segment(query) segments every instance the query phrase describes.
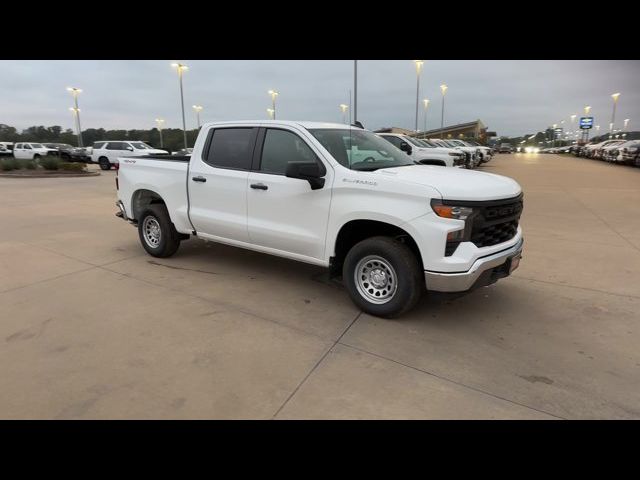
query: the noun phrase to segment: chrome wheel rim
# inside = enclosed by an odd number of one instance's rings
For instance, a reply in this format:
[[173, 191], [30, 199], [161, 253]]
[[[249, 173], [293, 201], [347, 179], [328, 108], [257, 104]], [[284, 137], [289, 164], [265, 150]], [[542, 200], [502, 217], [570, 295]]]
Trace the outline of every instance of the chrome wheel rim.
[[356, 266], [354, 273], [354, 278], [357, 289], [361, 296], [371, 303], [376, 304], [384, 304], [390, 301], [394, 296], [397, 290], [397, 276], [395, 271], [389, 262], [383, 258], [375, 255], [370, 255], [361, 259]]
[[143, 236], [147, 245], [152, 248], [156, 248], [159, 246], [161, 239], [161, 228], [156, 218], [148, 216], [144, 219], [143, 226]]

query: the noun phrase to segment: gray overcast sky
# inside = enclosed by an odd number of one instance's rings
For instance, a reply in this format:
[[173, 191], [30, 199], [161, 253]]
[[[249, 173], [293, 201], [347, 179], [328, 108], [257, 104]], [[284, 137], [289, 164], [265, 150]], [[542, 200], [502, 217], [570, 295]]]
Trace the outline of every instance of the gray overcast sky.
[[[480, 119], [499, 135], [516, 135], [537, 131], [564, 119], [568, 125], [572, 113], [580, 115], [585, 104], [592, 105], [591, 113], [603, 131], [608, 128], [612, 107], [611, 93], [621, 92], [615, 126], [621, 126], [623, 119], [630, 118], [630, 129], [640, 130], [640, 61], [460, 61], [427, 61], [422, 71], [420, 98], [430, 98], [427, 129], [440, 127], [441, 94], [438, 86], [443, 82], [450, 86], [446, 96], [445, 125]], [[117, 61], [47, 61], [0, 61], [0, 122], [22, 129], [32, 125], [59, 125], [72, 129], [71, 98], [65, 87], [74, 86], [84, 89], [79, 98], [83, 128], [129, 129], [154, 127], [157, 116], [166, 119], [165, 127], [181, 127], [180, 105], [177, 75], [170, 65], [173, 60]], [[267, 118], [266, 110], [270, 105], [269, 88], [278, 89], [277, 110], [279, 119], [341, 121], [339, 103], [348, 103], [348, 91], [353, 88], [353, 61], [249, 61], [181, 61], [191, 67], [184, 77], [187, 128], [194, 128], [196, 123], [192, 104], [203, 104], [202, 121]], [[358, 116], [366, 128], [373, 129], [386, 126], [414, 128], [416, 75], [412, 60], [358, 61]], [[423, 129], [422, 108], [418, 128]]]

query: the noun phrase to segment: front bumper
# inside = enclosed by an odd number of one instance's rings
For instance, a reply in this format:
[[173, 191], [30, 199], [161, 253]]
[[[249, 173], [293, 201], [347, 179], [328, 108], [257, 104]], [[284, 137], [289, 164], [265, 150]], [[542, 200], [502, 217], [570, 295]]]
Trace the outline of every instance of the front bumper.
[[467, 272], [446, 273], [429, 271], [425, 271], [425, 281], [427, 290], [442, 292], [462, 292], [467, 291], [494, 283], [499, 279], [510, 275], [511, 260], [520, 257], [523, 249], [523, 238], [518, 243], [507, 249], [485, 257], [477, 259]]

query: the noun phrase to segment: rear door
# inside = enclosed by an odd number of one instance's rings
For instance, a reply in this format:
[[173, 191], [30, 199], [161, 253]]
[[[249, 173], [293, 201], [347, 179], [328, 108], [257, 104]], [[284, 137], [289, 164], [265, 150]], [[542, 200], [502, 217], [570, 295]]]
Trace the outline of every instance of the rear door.
[[[319, 153], [303, 138], [304, 133], [287, 128], [262, 128], [256, 149], [256, 158], [253, 171], [249, 174], [248, 189], [248, 224], [250, 241], [253, 244], [320, 260], [324, 259], [324, 251], [331, 196], [331, 190], [333, 169], [327, 167], [321, 162]], [[325, 187], [313, 191], [307, 180], [289, 178], [285, 176], [287, 164], [291, 162], [317, 162], [325, 173]]]
[[202, 152], [192, 156], [187, 181], [190, 206], [189, 213], [191, 221], [199, 236], [230, 240], [248, 243], [249, 239], [247, 228], [247, 182], [253, 156], [258, 127], [228, 127], [212, 127], [206, 135], [205, 144], [200, 148], [195, 148], [195, 152]]
[[105, 153], [111, 163], [118, 163], [118, 157], [130, 156], [131, 151], [126, 148], [128, 147], [132, 149], [126, 142], [108, 142], [105, 148]]
[[19, 143], [14, 146], [14, 151], [13, 151], [15, 159], [20, 159], [25, 158], [24, 155], [23, 144], [21, 143]]

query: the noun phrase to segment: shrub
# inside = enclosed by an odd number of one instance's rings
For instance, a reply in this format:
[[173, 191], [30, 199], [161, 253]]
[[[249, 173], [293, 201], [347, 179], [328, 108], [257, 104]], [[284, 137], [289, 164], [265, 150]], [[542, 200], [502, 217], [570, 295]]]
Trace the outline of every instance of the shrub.
[[39, 163], [45, 170], [58, 170], [60, 165], [60, 161], [57, 157], [48, 156], [40, 158]]
[[24, 168], [28, 170], [35, 170], [37, 167], [36, 161], [32, 159], [30, 160], [24, 160], [22, 163], [21, 169], [22, 168]]
[[64, 162], [60, 163], [60, 169], [67, 171], [81, 172], [86, 170], [86, 166], [82, 163]]
[[15, 169], [18, 168], [17, 161], [16, 159], [12, 158], [6, 158], [1, 160], [0, 164], [0, 168], [4, 171], [10, 171]]

